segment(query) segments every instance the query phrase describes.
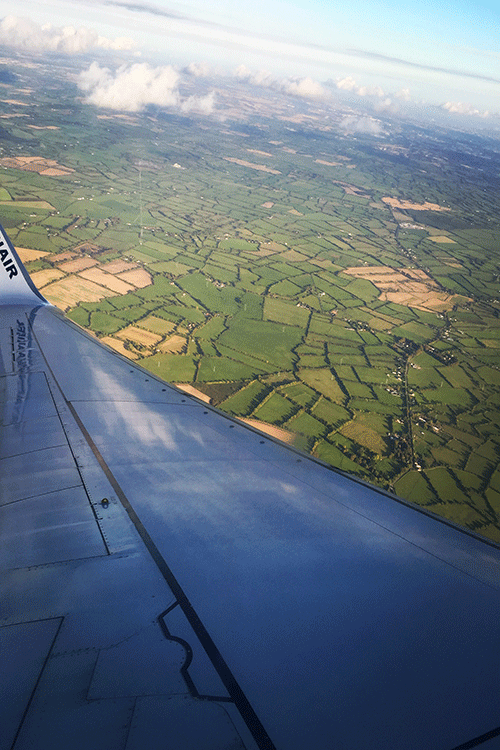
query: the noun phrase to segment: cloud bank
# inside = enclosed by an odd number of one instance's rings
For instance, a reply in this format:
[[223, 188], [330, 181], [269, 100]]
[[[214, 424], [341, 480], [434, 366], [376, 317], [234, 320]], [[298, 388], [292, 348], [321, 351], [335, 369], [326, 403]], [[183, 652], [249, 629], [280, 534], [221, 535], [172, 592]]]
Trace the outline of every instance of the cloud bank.
[[95, 30], [84, 27], [76, 28], [72, 26], [60, 27], [55, 27], [49, 24], [41, 26], [30, 19], [10, 15], [3, 18], [0, 24], [0, 44], [14, 47], [33, 52], [55, 52], [67, 54], [73, 54], [85, 52], [94, 49], [121, 50], [132, 50], [135, 46], [135, 42], [129, 38], [123, 37], [112, 39], [100, 36]]
[[329, 68], [348, 58], [362, 60], [368, 69], [372, 68], [374, 63], [380, 63], [394, 69], [394, 66], [431, 73], [435, 73], [488, 82], [500, 83], [500, 78], [464, 68], [460, 69], [429, 65], [425, 60], [419, 61], [395, 57], [371, 50], [326, 45], [307, 42], [290, 42], [274, 34], [267, 34], [263, 28], [260, 33], [251, 32], [247, 28], [231, 26], [217, 21], [208, 21], [199, 15], [182, 14], [148, 0], [101, 0], [106, 6], [122, 8], [131, 14], [149, 14], [157, 19], [166, 18], [170, 24], [161, 27], [164, 31], [175, 32], [186, 37], [223, 46], [236, 47], [261, 52], [266, 52], [274, 58], [278, 57], [318, 62], [323, 63]]
[[451, 114], [459, 114], [463, 115], [476, 116], [486, 118], [490, 115], [489, 111], [483, 111], [479, 110], [474, 107], [470, 103], [458, 102], [446, 102], [440, 107], [447, 111]]
[[[385, 93], [380, 86], [361, 86], [350, 76], [335, 81], [337, 89], [351, 92], [361, 97], [368, 97], [382, 99], [387, 98]], [[395, 95], [401, 98], [409, 99], [409, 89], [403, 89]]]
[[79, 74], [78, 87], [87, 94], [84, 102], [100, 107], [119, 111], [136, 112], [142, 111], [149, 105], [175, 108], [183, 112], [196, 112], [208, 115], [213, 110], [215, 102], [214, 91], [203, 97], [193, 96], [183, 99], [179, 92], [180, 73], [170, 65], [153, 68], [145, 63], [137, 63], [129, 66], [123, 65], [114, 72], [94, 61], [88, 69]]
[[332, 83], [337, 89], [350, 92], [358, 96], [371, 100], [374, 111], [381, 113], [385, 112], [391, 114], [399, 112], [401, 102], [409, 102], [411, 99], [409, 88], [403, 88], [394, 93], [386, 94], [380, 86], [361, 86], [350, 76], [340, 79]]
[[368, 117], [346, 116], [340, 124], [340, 127], [347, 132], [354, 133], [359, 133], [373, 135], [378, 135], [383, 132], [383, 128], [380, 122]]
[[294, 77], [279, 79], [264, 71], [260, 71], [256, 73], [252, 72], [244, 65], [240, 65], [235, 72], [236, 78], [250, 83], [259, 86], [272, 89], [277, 91], [301, 98], [310, 99], [326, 99], [329, 95], [326, 89], [318, 82], [309, 77], [300, 78]]
[[[347, 91], [359, 96], [371, 99], [371, 106], [375, 112], [392, 114], [399, 113], [401, 103], [411, 101], [410, 90], [404, 87], [395, 93], [386, 94], [379, 86], [368, 87], [359, 85], [352, 76], [328, 82], [340, 90]], [[449, 101], [440, 105], [440, 109], [451, 114], [465, 115], [487, 119], [495, 115], [487, 110], [479, 110], [471, 104], [466, 102], [455, 102]], [[360, 132], [357, 125], [352, 123], [348, 117], [343, 126]], [[374, 126], [363, 122], [361, 127], [368, 127], [362, 132], [369, 132]]]
[[192, 62], [182, 69], [185, 74], [196, 78], [206, 78], [210, 76], [211, 72], [209, 67], [206, 63], [202, 62], [200, 63]]

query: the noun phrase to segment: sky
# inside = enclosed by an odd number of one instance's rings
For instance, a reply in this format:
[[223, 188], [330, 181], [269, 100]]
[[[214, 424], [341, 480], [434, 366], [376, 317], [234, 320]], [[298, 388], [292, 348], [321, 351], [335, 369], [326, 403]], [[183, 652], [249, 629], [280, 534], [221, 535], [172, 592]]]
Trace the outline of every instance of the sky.
[[[21, 0], [16, 4], [0, 0], [0, 46], [7, 44], [28, 49], [54, 49], [70, 55], [94, 54], [98, 66], [83, 82], [90, 97], [94, 91], [89, 83], [93, 74], [95, 87], [110, 86], [116, 78], [104, 80], [102, 54], [111, 50], [130, 69], [135, 65], [136, 81], [141, 73], [149, 77], [149, 85], [159, 87], [160, 79], [154, 83], [151, 72], [159, 66], [190, 66], [195, 74], [229, 74], [310, 98], [348, 92], [351, 96], [378, 100], [382, 108], [398, 101], [441, 107], [443, 111], [470, 118], [497, 119], [500, 111], [500, 4], [495, 0], [356, 0], [351, 3], [328, 0], [252, 0], [251, 4], [235, 0], [79, 0]], [[164, 85], [176, 88], [169, 69], [161, 74]], [[117, 99], [120, 107], [126, 108], [126, 102]]]

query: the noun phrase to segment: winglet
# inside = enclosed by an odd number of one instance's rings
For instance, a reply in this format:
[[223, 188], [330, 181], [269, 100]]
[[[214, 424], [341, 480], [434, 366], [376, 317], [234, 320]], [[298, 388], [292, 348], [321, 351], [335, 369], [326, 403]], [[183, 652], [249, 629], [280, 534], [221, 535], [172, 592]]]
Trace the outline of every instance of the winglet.
[[16, 251], [1, 225], [0, 226], [0, 305], [9, 304], [48, 304], [47, 300], [42, 296], [35, 286], [18, 255]]

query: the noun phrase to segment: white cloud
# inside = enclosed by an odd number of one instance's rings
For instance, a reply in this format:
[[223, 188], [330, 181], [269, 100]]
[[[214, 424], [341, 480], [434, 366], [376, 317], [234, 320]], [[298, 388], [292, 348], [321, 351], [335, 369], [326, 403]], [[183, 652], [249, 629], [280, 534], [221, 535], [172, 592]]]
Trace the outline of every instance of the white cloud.
[[205, 78], [210, 75], [210, 69], [208, 65], [204, 62], [198, 63], [192, 62], [183, 69], [183, 72], [191, 76], [196, 77]]
[[108, 68], [102, 68], [94, 61], [87, 71], [81, 73], [78, 80], [79, 87], [84, 91], [89, 92], [85, 102], [101, 107], [117, 110], [136, 112], [142, 110], [147, 104], [155, 104], [161, 106], [172, 106], [177, 105], [179, 101], [178, 87], [179, 75], [171, 66], [160, 68], [151, 68], [145, 63], [136, 63], [129, 67], [121, 66], [114, 75]]
[[183, 113], [194, 112], [207, 115], [213, 111], [215, 104], [215, 92], [213, 91], [203, 97], [191, 96], [180, 103], [180, 109]]
[[361, 86], [355, 91], [358, 95], [363, 97], [368, 96], [382, 98], [385, 96], [384, 92], [380, 86], [375, 86], [369, 87], [365, 86]]
[[302, 78], [288, 79], [281, 82], [281, 86], [283, 91], [297, 97], [309, 99], [324, 99], [327, 95], [325, 90], [321, 84], [309, 77]]
[[385, 97], [385, 94], [383, 90], [380, 86], [361, 86], [350, 76], [345, 77], [345, 78], [337, 80], [335, 84], [338, 89], [352, 92], [362, 97], [373, 97], [381, 99]]
[[349, 132], [363, 133], [367, 134], [378, 135], [383, 132], [383, 129], [381, 123], [371, 118], [367, 117], [347, 116], [342, 121], [339, 126]]
[[336, 85], [338, 89], [350, 91], [357, 89], [357, 84], [355, 80], [350, 76], [345, 78], [337, 81]]
[[269, 73], [262, 70], [257, 72], [253, 72], [244, 65], [239, 65], [235, 72], [235, 76], [241, 80], [244, 80], [255, 85], [270, 88], [279, 88], [278, 80]]
[[395, 97], [404, 101], [409, 101], [411, 97], [410, 96], [410, 91], [408, 88], [404, 88], [395, 93]]
[[374, 103], [373, 108], [375, 112], [382, 113], [384, 112], [393, 114], [398, 111], [398, 106], [390, 97], [386, 97], [379, 100]]
[[107, 68], [101, 68], [98, 63], [93, 62], [87, 70], [80, 73], [78, 77], [78, 86], [80, 90], [89, 92], [101, 85], [105, 85], [105, 82], [108, 81], [111, 75], [111, 71]]
[[472, 106], [470, 103], [458, 102], [447, 102], [441, 106], [451, 114], [460, 114], [478, 116], [484, 118], [489, 116], [489, 111], [481, 111]]
[[33, 51], [42, 52], [46, 51], [72, 54], [84, 52], [94, 49], [130, 50], [135, 47], [135, 42], [128, 38], [122, 37], [112, 40], [98, 35], [96, 31], [83, 26], [76, 28], [72, 26], [60, 27], [54, 27], [49, 24], [41, 26], [29, 19], [8, 15], [0, 23], [0, 43], [5, 45]]
[[214, 109], [214, 92], [202, 97], [191, 96], [183, 100], [180, 95], [178, 87], [180, 78], [179, 72], [171, 66], [151, 67], [145, 63], [136, 63], [129, 66], [123, 65], [114, 72], [94, 62], [78, 76], [78, 85], [81, 90], [88, 93], [85, 102], [99, 107], [122, 111], [135, 112], [141, 111], [148, 105], [155, 105], [163, 107], [174, 107], [184, 112], [196, 111], [203, 114], [208, 114]]
[[328, 97], [328, 93], [319, 82], [309, 77], [300, 78], [296, 77], [292, 77], [281, 79], [276, 78], [266, 71], [251, 72], [245, 65], [240, 65], [235, 71], [234, 75], [241, 80], [244, 80], [255, 85], [268, 88], [301, 98], [310, 99], [324, 99]]

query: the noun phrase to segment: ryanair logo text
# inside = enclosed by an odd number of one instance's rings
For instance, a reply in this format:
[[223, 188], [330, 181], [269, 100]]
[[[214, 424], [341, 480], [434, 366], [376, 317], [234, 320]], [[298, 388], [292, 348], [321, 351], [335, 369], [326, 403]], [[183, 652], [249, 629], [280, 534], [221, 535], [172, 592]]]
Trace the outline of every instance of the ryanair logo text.
[[18, 271], [11, 253], [6, 242], [2, 238], [0, 233], [0, 261], [3, 266], [8, 274], [10, 279], [18, 275]]
[[27, 369], [28, 363], [27, 359], [28, 339], [26, 327], [25, 323], [17, 319], [16, 336], [17, 349], [16, 356], [18, 369], [23, 370]]

